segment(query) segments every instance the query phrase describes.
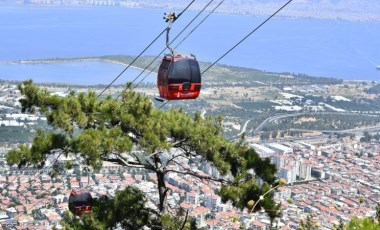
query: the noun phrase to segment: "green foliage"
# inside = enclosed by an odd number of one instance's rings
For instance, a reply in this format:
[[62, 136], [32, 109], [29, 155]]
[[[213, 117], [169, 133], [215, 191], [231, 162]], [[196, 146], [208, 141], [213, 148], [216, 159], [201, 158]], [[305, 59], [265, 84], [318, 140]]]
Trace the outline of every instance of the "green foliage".
[[115, 197], [111, 200], [107, 202], [107, 198], [103, 198], [99, 205], [94, 207], [94, 212], [98, 214], [98, 218], [104, 218], [107, 227], [115, 227], [119, 223], [123, 228], [130, 229], [137, 229], [148, 223], [149, 216], [149, 212], [144, 209], [146, 199], [142, 193], [137, 189], [132, 187], [128, 187], [122, 191], [117, 191]]
[[[91, 92], [86, 94], [71, 92], [68, 97], [51, 96], [46, 90], [38, 88], [30, 81], [25, 81], [19, 88], [24, 97], [20, 100], [23, 112], [34, 112], [38, 111], [46, 116], [49, 124], [54, 130], [48, 131], [38, 130], [31, 147], [21, 145], [16, 149], [10, 151], [7, 158], [8, 164], [22, 166], [28, 165], [43, 166], [48, 156], [58, 152], [68, 155], [80, 156], [83, 164], [95, 170], [101, 168], [103, 161], [109, 161], [125, 166], [143, 168], [155, 172], [158, 179], [158, 191], [160, 200], [159, 209], [165, 215], [165, 199], [167, 191], [164, 179], [165, 173], [172, 172], [191, 175], [203, 179], [210, 179], [186, 170], [175, 171], [160, 161], [160, 155], [172, 149], [177, 149], [183, 157], [190, 158], [200, 157], [212, 163], [222, 175], [233, 175], [233, 180], [219, 180], [223, 185], [221, 193], [224, 202], [231, 200], [236, 207], [244, 208], [249, 200], [257, 200], [260, 196], [274, 187], [276, 168], [268, 159], [261, 159], [253, 149], [246, 146], [243, 142], [233, 143], [225, 139], [222, 132], [222, 117], [210, 117], [203, 118], [196, 112], [193, 117], [178, 109], [172, 109], [165, 111], [154, 108], [150, 98], [133, 91], [129, 83], [119, 99], [108, 97], [98, 99], [95, 93]], [[112, 208], [102, 215], [105, 219], [111, 212], [115, 221], [124, 225], [123, 218], [127, 218], [127, 211], [131, 217], [138, 215], [141, 221], [133, 222], [133, 226], [139, 226], [147, 221], [149, 214], [139, 213], [120, 205], [130, 202], [137, 195], [134, 190], [129, 189], [114, 198]], [[271, 217], [277, 215], [279, 208], [273, 201], [273, 194], [268, 194], [257, 208], [264, 207]], [[145, 201], [141, 196], [141, 204], [135, 199], [135, 205], [142, 205], [135, 209], [142, 208]], [[142, 151], [138, 154], [131, 152], [133, 145]], [[96, 217], [89, 216], [80, 221], [86, 223]], [[111, 226], [109, 220], [101, 220], [107, 226]], [[256, 181], [259, 177], [264, 183], [260, 186]], [[131, 221], [127, 219], [125, 225], [130, 227]], [[254, 173], [248, 173], [252, 169]], [[168, 164], [173, 163], [170, 159]], [[70, 167], [71, 163], [65, 165]]]
[[146, 201], [146, 199], [142, 193], [137, 189], [133, 187], [128, 187], [121, 191], [117, 191], [114, 198], [102, 197], [98, 199], [94, 199], [92, 203], [92, 212], [81, 215], [79, 219], [70, 213], [65, 213], [64, 222], [66, 228], [69, 229], [107, 229], [116, 227], [118, 224], [125, 229], [139, 229], [147, 223], [149, 223], [150, 213], [144, 208]]
[[196, 226], [196, 220], [193, 218], [187, 217], [189, 218], [184, 224], [184, 217], [173, 217], [167, 214], [161, 217], [161, 221], [162, 223], [163, 229], [170, 230], [176, 230], [180, 229], [187, 230], [194, 230], [198, 229]]
[[94, 215], [90, 214], [85, 214], [79, 219], [74, 216], [69, 212], [65, 212], [63, 217], [63, 221], [62, 221], [66, 230], [102, 230], [106, 229], [105, 224], [100, 221], [96, 219]]
[[36, 195], [35, 198], [38, 199], [45, 198], [48, 194], [49, 193], [45, 192], [44, 193]]
[[345, 229], [350, 230], [366, 229], [367, 230], [380, 230], [380, 224], [376, 222], [371, 218], [369, 218], [359, 219], [355, 217], [345, 226]]
[[64, 135], [60, 134], [56, 134], [50, 131], [46, 131], [38, 130], [34, 139], [33, 144], [30, 148], [25, 145], [19, 145], [20, 148], [11, 150], [7, 156], [7, 160], [8, 164], [12, 165], [16, 164], [20, 167], [22, 166], [31, 165], [39, 167], [43, 167], [47, 156], [52, 150], [59, 149], [64, 149], [68, 143], [68, 141]]
[[146, 198], [142, 192], [136, 188], [129, 186], [121, 191], [117, 191], [114, 198], [109, 198], [104, 196], [93, 200], [91, 205], [92, 209], [91, 213], [86, 213], [79, 216], [75, 216], [69, 212], [64, 213], [63, 225], [64, 225], [66, 229], [75, 230], [97, 230], [112, 229], [118, 226], [124, 229], [141, 229], [144, 225], [152, 229], [161, 229], [162, 225], [164, 229], [175, 230], [184, 224], [184, 230], [194, 230], [194, 220], [192, 219], [185, 223], [183, 217], [177, 217], [173, 218], [169, 215], [163, 215], [159, 217], [156, 212], [145, 207], [146, 203]]
[[263, 197], [263, 200], [259, 201], [261, 195], [264, 194], [271, 189], [270, 185], [267, 183], [265, 183], [261, 186], [258, 185], [255, 179], [251, 178], [253, 179], [246, 181], [241, 181], [239, 184], [236, 180], [236, 185], [222, 186], [220, 193], [222, 198], [222, 202], [231, 201], [234, 206], [242, 209], [246, 208], [250, 208], [252, 201], [256, 201], [258, 203], [253, 211], [257, 211], [263, 208], [267, 213], [271, 219], [281, 216], [281, 205], [277, 204], [273, 201], [273, 193], [270, 193]]

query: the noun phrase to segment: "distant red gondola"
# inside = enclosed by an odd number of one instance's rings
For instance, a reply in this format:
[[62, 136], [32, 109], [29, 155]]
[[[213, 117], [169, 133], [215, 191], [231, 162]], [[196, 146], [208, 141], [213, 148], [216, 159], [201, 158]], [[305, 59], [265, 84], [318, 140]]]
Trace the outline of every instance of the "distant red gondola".
[[86, 190], [72, 190], [70, 194], [69, 201], [69, 210], [73, 213], [78, 214], [87, 213], [91, 212], [91, 205], [90, 203], [92, 198], [91, 193]]
[[167, 29], [166, 44], [171, 53], [164, 56], [160, 64], [158, 72], [157, 80], [157, 84], [159, 91], [160, 97], [155, 99], [162, 100], [174, 100], [195, 99], [199, 96], [201, 88], [201, 74], [198, 62], [194, 55], [177, 54], [169, 45], [169, 32], [171, 28], [171, 24], [174, 22], [177, 17], [174, 13], [169, 13], [165, 18], [168, 23], [169, 20], [169, 25]]

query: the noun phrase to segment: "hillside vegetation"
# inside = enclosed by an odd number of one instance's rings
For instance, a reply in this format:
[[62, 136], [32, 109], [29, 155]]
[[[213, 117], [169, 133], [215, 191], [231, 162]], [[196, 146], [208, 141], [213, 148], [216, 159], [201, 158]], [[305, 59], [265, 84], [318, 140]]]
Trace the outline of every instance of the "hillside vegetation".
[[[293, 118], [286, 118], [267, 123], [262, 127], [262, 131], [298, 129], [327, 130], [341, 130], [367, 126], [376, 126], [379, 121], [378, 116], [380, 112], [380, 97], [375, 94], [368, 94], [378, 87], [364, 82], [345, 82], [340, 79], [308, 76], [300, 74], [284, 73], [274, 73], [262, 71], [255, 69], [224, 65], [216, 65], [202, 76], [202, 89], [200, 97], [196, 100], [184, 101], [171, 101], [162, 109], [175, 108], [182, 108], [191, 115], [197, 112], [209, 115], [224, 115], [225, 135], [229, 138], [241, 132], [244, 125], [248, 120], [245, 131], [250, 134], [268, 118], [280, 114], [305, 113]], [[117, 56], [86, 57], [69, 59], [56, 59], [32, 60], [26, 61], [33, 63], [45, 63], [99, 60], [116, 62], [127, 65], [133, 61], [134, 56]], [[100, 93], [106, 85], [85, 86], [62, 84], [39, 84], [56, 92], [67, 92], [71, 89], [83, 92], [90, 90]], [[157, 93], [156, 82], [148, 82], [138, 86], [135, 90], [149, 96], [158, 108], [161, 104], [152, 99]], [[139, 68], [144, 68], [152, 62], [151, 68], [158, 66], [160, 60], [150, 56], [146, 56], [138, 59], [133, 65]], [[123, 85], [114, 85], [103, 94], [118, 97], [123, 89]], [[211, 63], [200, 62], [201, 71], [208, 68]], [[292, 123], [300, 119], [308, 120], [308, 118], [313, 118], [313, 122]], [[19, 140], [23, 142], [34, 133], [23, 133], [24, 138]], [[2, 84], [17, 84], [17, 82], [2, 81]], [[0, 139], [10, 141], [6, 133]], [[140, 76], [136, 83], [144, 77], [145, 73]], [[373, 113], [373, 119], [366, 115]], [[354, 113], [348, 117], [347, 113]], [[157, 68], [152, 71], [157, 72]]]
[[372, 87], [365, 91], [368, 93], [371, 94], [380, 94], [380, 84], [378, 84]]

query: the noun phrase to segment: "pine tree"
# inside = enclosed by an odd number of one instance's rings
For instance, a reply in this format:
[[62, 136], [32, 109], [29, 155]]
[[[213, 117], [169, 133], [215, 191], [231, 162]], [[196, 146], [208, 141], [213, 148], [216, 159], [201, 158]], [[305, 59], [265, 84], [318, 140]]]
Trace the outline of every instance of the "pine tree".
[[[94, 92], [76, 94], [74, 91], [64, 98], [49, 94], [47, 90], [35, 86], [32, 81], [26, 81], [18, 87], [23, 97], [20, 101], [23, 112], [38, 113], [45, 115], [49, 124], [54, 130], [38, 130], [31, 146], [21, 145], [16, 149], [11, 150], [6, 158], [9, 165], [44, 167], [47, 157], [57, 153], [67, 156], [74, 156], [81, 159], [81, 164], [94, 170], [101, 169], [103, 161], [112, 162], [126, 167], [144, 169], [154, 173], [157, 178], [157, 188], [159, 199], [158, 207], [159, 211], [158, 215], [162, 216], [168, 214], [167, 197], [169, 189], [166, 185], [165, 176], [170, 173], [189, 175], [204, 180], [218, 181], [222, 186], [220, 194], [224, 202], [231, 201], [236, 207], [244, 209], [248, 201], [257, 199], [274, 185], [276, 168], [268, 159], [261, 159], [254, 149], [248, 147], [242, 142], [234, 143], [225, 139], [222, 132], [222, 117], [210, 117], [204, 119], [197, 113], [192, 117], [180, 109], [172, 109], [164, 111], [155, 108], [149, 98], [132, 90], [131, 84], [127, 85], [120, 99], [115, 99], [108, 97], [99, 99]], [[201, 158], [216, 167], [223, 177], [218, 178], [198, 173], [177, 162], [181, 157], [190, 161]], [[269, 210], [271, 218], [275, 217], [279, 208], [273, 200], [273, 194], [268, 194], [262, 202], [256, 207], [255, 211], [262, 209]], [[166, 162], [162, 160], [162, 154], [168, 154], [169, 158]], [[256, 178], [261, 178], [264, 183], [260, 185]], [[253, 168], [254, 174], [249, 173]], [[132, 151], [133, 148], [140, 151]]]

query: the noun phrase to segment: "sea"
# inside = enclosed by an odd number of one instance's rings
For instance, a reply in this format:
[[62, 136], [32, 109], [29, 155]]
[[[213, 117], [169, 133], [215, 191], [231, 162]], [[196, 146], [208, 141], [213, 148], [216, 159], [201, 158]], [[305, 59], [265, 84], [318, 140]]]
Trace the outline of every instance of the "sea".
[[[0, 7], [0, 79], [13, 80], [33, 79], [38, 82], [57, 82], [77, 84], [108, 84], [126, 67], [113, 63], [95, 61], [83, 62], [39, 64], [15, 64], [14, 61], [54, 58], [72, 58], [108, 55], [137, 55], [160, 33], [167, 27], [162, 15], [170, 9], [158, 9], [111, 7], [73, 6], [45, 6], [10, 4], [2, 3]], [[316, 76], [331, 77], [348, 80], [380, 80], [380, 70], [375, 69], [380, 63], [380, 23], [372, 22], [275, 17], [258, 30], [222, 59], [219, 63], [223, 64], [253, 68], [274, 72], [283, 72]], [[213, 62], [227, 51], [262, 22], [266, 18], [246, 15], [213, 14], [192, 33], [176, 50], [181, 53], [193, 53], [200, 61]], [[175, 47], [207, 13], [202, 14], [181, 36], [176, 36], [198, 12], [187, 11], [174, 23], [170, 35], [170, 39]], [[161, 36], [143, 55], [156, 55], [165, 48], [165, 36]], [[132, 79], [140, 72], [134, 68], [122, 75], [118, 83]], [[153, 82], [155, 78], [152, 74], [146, 81]], [[203, 77], [207, 79], [207, 73]]]

